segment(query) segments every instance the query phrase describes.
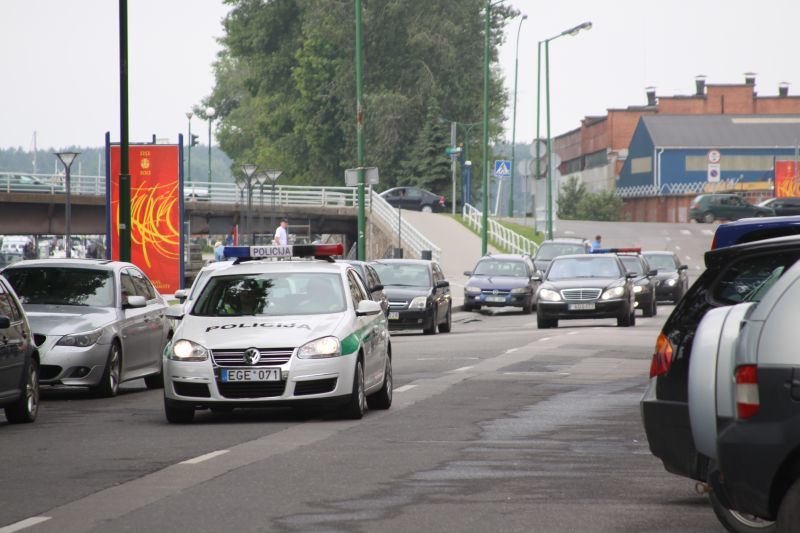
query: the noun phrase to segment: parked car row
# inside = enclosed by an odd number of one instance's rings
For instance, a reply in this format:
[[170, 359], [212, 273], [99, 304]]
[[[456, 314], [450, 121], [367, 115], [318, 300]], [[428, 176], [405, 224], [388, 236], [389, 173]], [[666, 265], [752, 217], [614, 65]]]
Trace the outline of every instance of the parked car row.
[[797, 407], [800, 363], [794, 347], [793, 328], [800, 296], [800, 237], [795, 236], [800, 217], [757, 219], [721, 224], [705, 257], [706, 269], [677, 304], [658, 337], [650, 371], [651, 378], [641, 403], [643, 422], [651, 450], [669, 472], [698, 481], [700, 490], [707, 491], [715, 514], [728, 531], [800, 531], [800, 411]]
[[735, 221], [744, 218], [755, 217], [789, 216], [800, 215], [800, 198], [793, 197], [770, 198], [755, 205], [749, 203], [737, 194], [701, 194], [693, 199], [688, 209], [688, 217], [698, 222], [710, 223], [719, 220]]

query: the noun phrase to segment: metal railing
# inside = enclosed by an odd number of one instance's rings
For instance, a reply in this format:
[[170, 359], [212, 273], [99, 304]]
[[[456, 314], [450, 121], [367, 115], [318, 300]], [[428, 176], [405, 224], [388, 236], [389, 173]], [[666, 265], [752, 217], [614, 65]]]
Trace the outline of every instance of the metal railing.
[[401, 242], [417, 257], [421, 257], [423, 251], [431, 251], [432, 259], [437, 262], [441, 260], [441, 249], [428, 239], [411, 224], [402, 219], [402, 214], [374, 191], [371, 191], [370, 197], [371, 214], [382, 220], [389, 228], [393, 234], [399, 234]]
[[[38, 174], [0, 171], [0, 193], [12, 193], [65, 194], [65, 176], [61, 174]], [[71, 174], [70, 179], [70, 186], [71, 194], [101, 196], [105, 194], [105, 178], [101, 176], [91, 176]]]
[[663, 184], [660, 186], [653, 184], [622, 187], [616, 187], [616, 195], [622, 198], [651, 197], [660, 196], [679, 196], [706, 193], [719, 193], [749, 190], [746, 186], [749, 183], [736, 180], [723, 180], [715, 183], [710, 183], [705, 181], [686, 183], [675, 183]]
[[[488, 222], [488, 235], [490, 240], [492, 240], [509, 253], [534, 255], [539, 247], [537, 243], [506, 227], [489, 217]], [[470, 228], [479, 233], [482, 227], [482, 212], [469, 204], [465, 204], [462, 211], [463, 217]]]

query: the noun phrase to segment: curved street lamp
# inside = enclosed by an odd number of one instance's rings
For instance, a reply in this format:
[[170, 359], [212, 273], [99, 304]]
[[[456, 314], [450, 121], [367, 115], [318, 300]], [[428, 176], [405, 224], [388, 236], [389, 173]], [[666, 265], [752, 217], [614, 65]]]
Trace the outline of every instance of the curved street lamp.
[[514, 90], [513, 103], [512, 137], [511, 158], [511, 180], [509, 194], [509, 198], [508, 217], [514, 217], [514, 181], [516, 172], [515, 149], [516, 119], [517, 104], [518, 70], [518, 61], [519, 41], [522, 23], [528, 18], [526, 14], [521, 17], [519, 22], [516, 41], [515, 58]]
[[212, 184], [212, 164], [211, 153], [212, 151], [211, 146], [212, 124], [213, 119], [216, 114], [216, 111], [214, 107], [209, 107], [205, 110], [205, 114], [208, 119], [208, 195], [209, 201], [211, 200]]
[[251, 245], [253, 244], [252, 227], [252, 193], [253, 177], [257, 169], [257, 165], [253, 164], [244, 164], [240, 167], [246, 178], [245, 185], [247, 193], [246, 216], [246, 229], [245, 234], [249, 236]]
[[55, 154], [65, 167], [65, 243], [66, 257], [71, 259], [71, 195], [70, 170], [72, 164], [79, 154], [78, 152], [68, 152], [60, 152]]

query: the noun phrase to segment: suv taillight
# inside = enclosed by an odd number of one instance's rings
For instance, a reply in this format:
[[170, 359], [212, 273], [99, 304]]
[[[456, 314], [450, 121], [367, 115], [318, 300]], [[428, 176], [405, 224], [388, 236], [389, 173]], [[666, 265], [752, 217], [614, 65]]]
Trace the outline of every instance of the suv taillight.
[[736, 368], [736, 398], [737, 414], [739, 419], [748, 419], [754, 416], [758, 412], [760, 404], [759, 398], [757, 374], [757, 369], [756, 365], [744, 365]]
[[695, 203], [690, 206], [690, 209], [697, 210], [701, 209], [700, 208], [700, 204], [699, 203]]
[[440, 206], [444, 206], [445, 204], [445, 197], [443, 196], [439, 196], [439, 202]]
[[665, 334], [661, 332], [657, 340], [656, 349], [651, 362], [650, 375], [651, 378], [659, 376], [667, 373], [671, 365], [673, 353], [673, 348], [669, 340]]

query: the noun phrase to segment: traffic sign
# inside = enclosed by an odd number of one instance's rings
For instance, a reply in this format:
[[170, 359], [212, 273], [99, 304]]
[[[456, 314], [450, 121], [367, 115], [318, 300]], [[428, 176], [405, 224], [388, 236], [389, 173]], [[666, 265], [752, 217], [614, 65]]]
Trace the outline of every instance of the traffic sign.
[[495, 176], [499, 178], [507, 178], [511, 176], [511, 162], [507, 160], [495, 160], [494, 172]]
[[445, 151], [446, 155], [451, 156], [456, 156], [460, 155], [463, 151], [462, 147], [458, 146], [460, 147], [447, 147]]
[[379, 173], [377, 167], [366, 167], [359, 169], [360, 168], [345, 169], [345, 182], [346, 186], [354, 187], [358, 186], [358, 170], [363, 170], [365, 175], [364, 179], [365, 181], [365, 185], [377, 185], [379, 182]]

